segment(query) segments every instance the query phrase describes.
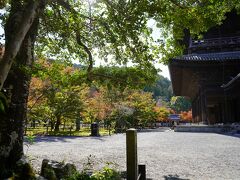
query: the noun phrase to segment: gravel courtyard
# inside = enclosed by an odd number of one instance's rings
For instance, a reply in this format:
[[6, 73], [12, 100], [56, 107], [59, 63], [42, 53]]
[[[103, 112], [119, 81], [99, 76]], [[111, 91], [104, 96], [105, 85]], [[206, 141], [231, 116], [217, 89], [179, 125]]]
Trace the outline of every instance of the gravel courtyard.
[[[167, 131], [163, 132], [144, 132], [138, 133], [138, 157], [139, 163], [146, 164], [147, 172], [147, 177], [155, 180], [168, 179], [180, 180], [187, 179], [206, 180], [210, 179], [223, 180], [228, 180], [232, 179], [236, 180], [240, 180], [240, 138], [231, 136], [208, 133], [179, 133], [171, 131]], [[91, 155], [90, 159], [93, 163], [95, 168], [99, 168], [108, 162], [113, 162], [117, 164], [117, 168], [121, 170], [125, 170], [126, 157], [125, 142], [126, 134], [118, 134], [116, 135], [101, 137], [38, 137], [35, 143], [28, 148], [25, 147], [26, 154], [31, 158], [35, 168], [39, 169], [42, 159], [46, 158], [48, 159], [74, 163], [79, 169], [83, 168], [83, 164], [87, 162], [88, 157]]]

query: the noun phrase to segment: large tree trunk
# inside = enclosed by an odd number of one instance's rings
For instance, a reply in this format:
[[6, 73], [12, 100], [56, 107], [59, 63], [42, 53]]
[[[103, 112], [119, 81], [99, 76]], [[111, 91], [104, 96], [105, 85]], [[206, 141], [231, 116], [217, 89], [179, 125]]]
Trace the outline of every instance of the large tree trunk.
[[6, 41], [5, 44], [5, 52], [3, 57], [0, 62], [0, 90], [1, 90], [7, 77], [15, 58], [17, 55], [25, 38], [25, 37], [30, 30], [31, 26], [38, 14], [38, 12], [44, 4], [42, 1], [38, 0], [32, 1], [28, 1], [28, 3], [24, 6], [21, 1], [12, 0], [11, 5], [11, 12], [6, 25], [5, 28]]
[[[9, 106], [6, 112], [0, 114], [0, 179], [2, 179], [11, 176], [15, 168], [17, 161], [22, 157], [23, 153], [23, 145], [24, 123], [26, 119], [27, 103], [31, 74], [29, 71], [33, 62], [33, 52], [35, 39], [37, 32], [38, 25], [38, 21], [35, 20], [27, 34], [24, 39], [24, 40], [16, 57], [14, 63], [8, 76], [5, 82], [3, 90], [6, 90], [7, 97], [9, 101]], [[11, 27], [8, 28], [10, 29], [6, 29], [6, 38], [11, 35]]]

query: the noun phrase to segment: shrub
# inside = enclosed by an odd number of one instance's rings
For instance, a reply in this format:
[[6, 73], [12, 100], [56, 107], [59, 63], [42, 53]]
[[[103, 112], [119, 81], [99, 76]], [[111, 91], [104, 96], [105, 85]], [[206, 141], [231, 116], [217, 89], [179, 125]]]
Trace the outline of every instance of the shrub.
[[98, 171], [95, 172], [91, 174], [86, 171], [78, 172], [74, 174], [66, 180], [114, 180], [120, 180], [121, 178], [121, 176], [119, 172], [112, 168], [108, 166], [105, 166], [102, 170]]

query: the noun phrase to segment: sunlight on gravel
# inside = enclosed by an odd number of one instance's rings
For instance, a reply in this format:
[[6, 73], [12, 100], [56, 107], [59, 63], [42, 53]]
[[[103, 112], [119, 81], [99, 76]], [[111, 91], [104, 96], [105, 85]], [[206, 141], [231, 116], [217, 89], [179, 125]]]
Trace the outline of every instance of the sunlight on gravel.
[[[139, 163], [146, 164], [147, 172], [147, 177], [157, 180], [174, 178], [189, 179], [213, 179], [220, 180], [231, 179], [238, 180], [240, 176], [240, 138], [224, 135], [208, 133], [178, 133], [171, 131], [166, 131], [164, 132], [146, 132], [138, 133], [138, 157]], [[91, 155], [90, 159], [93, 163], [94, 168], [100, 168], [108, 162], [116, 163], [119, 170], [125, 170], [126, 157], [125, 142], [126, 134], [117, 134], [117, 135], [98, 137], [38, 137], [35, 143], [29, 147], [28, 152], [25, 146], [25, 150], [30, 158], [35, 168], [39, 171], [41, 162], [44, 158], [54, 160], [74, 163], [79, 169], [83, 169], [83, 164], [86, 164], [90, 155]]]

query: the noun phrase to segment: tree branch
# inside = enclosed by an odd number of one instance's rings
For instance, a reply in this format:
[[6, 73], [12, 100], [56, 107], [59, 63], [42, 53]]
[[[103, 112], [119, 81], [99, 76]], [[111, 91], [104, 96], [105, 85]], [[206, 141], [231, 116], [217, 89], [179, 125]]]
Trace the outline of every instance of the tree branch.
[[93, 59], [92, 54], [89, 48], [81, 41], [81, 37], [79, 32], [76, 32], [76, 39], [78, 44], [83, 47], [84, 51], [88, 54], [88, 57], [89, 65], [87, 69], [88, 76], [88, 80], [91, 80], [91, 72], [93, 68]]

